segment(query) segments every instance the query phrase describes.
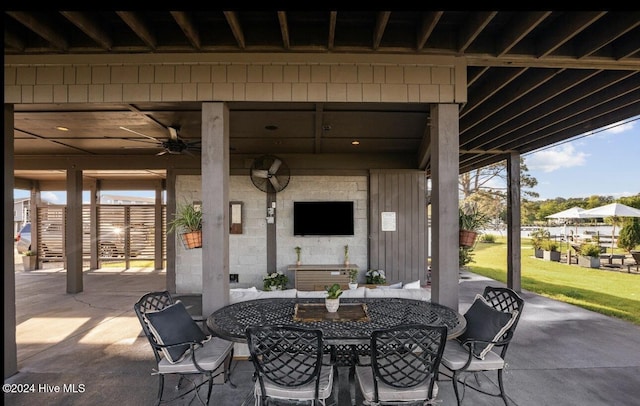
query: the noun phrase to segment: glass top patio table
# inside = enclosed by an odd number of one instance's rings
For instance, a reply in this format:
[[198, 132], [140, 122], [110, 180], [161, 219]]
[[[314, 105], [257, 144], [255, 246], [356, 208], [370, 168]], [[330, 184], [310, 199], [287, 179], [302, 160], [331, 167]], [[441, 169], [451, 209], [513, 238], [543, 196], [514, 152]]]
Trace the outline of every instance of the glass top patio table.
[[291, 325], [310, 328], [318, 328], [323, 331], [324, 341], [330, 344], [353, 344], [368, 343], [374, 330], [412, 323], [446, 325], [448, 329], [448, 340], [457, 337], [465, 331], [466, 323], [464, 316], [450, 308], [439, 304], [419, 300], [395, 298], [346, 298], [340, 300], [340, 306], [364, 305], [366, 317], [359, 316], [352, 319], [327, 313], [322, 317], [304, 318], [295, 313], [297, 307], [313, 304], [324, 306], [324, 299], [277, 298], [279, 299], [259, 299], [240, 302], [226, 306], [214, 312], [207, 319], [207, 326], [217, 336], [234, 342], [246, 342], [245, 331], [248, 326], [257, 325]]

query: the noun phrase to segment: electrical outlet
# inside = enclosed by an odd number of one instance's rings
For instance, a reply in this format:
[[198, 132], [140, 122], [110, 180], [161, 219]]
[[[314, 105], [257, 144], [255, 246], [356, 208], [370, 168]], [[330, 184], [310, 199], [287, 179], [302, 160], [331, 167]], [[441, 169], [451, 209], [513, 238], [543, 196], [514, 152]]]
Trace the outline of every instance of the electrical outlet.
[[230, 279], [230, 283], [238, 283], [239, 281], [239, 275], [237, 274], [231, 274], [229, 275]]

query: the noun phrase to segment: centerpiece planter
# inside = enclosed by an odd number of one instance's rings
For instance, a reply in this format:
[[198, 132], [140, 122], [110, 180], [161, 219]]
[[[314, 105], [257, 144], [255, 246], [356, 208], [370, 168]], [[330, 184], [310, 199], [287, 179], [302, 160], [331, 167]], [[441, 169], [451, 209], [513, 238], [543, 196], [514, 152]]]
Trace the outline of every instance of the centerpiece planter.
[[327, 295], [325, 299], [325, 307], [329, 313], [334, 313], [338, 311], [340, 303], [340, 297], [342, 293], [342, 290], [339, 284], [335, 283], [335, 284], [326, 287]]

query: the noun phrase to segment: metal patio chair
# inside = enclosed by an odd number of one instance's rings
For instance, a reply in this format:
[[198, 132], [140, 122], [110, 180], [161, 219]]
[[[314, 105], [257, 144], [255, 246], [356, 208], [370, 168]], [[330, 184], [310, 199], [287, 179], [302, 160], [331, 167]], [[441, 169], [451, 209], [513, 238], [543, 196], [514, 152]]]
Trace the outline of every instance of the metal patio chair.
[[252, 326], [247, 328], [246, 333], [248, 345], [255, 371], [256, 382], [254, 388], [254, 394], [258, 405], [268, 404], [271, 400], [288, 401], [297, 404], [326, 405], [329, 398], [333, 396], [334, 402], [337, 406], [337, 394], [334, 390], [335, 385], [334, 381], [336, 376], [333, 365], [325, 360], [323, 353], [323, 335], [321, 330], [277, 325], [275, 326]]
[[420, 404], [435, 404], [438, 392], [437, 381], [439, 366], [447, 337], [447, 326], [411, 324], [385, 329], [376, 330], [372, 333], [371, 342], [370, 365], [360, 363], [356, 368], [356, 378], [366, 405], [397, 404], [423, 402]]
[[[194, 391], [199, 400], [203, 403], [208, 404], [211, 396], [214, 379], [223, 374], [225, 382], [236, 388], [230, 380], [230, 369], [233, 356], [233, 342], [205, 335], [202, 329], [187, 311], [182, 302], [174, 300], [168, 291], [146, 293], [134, 305], [135, 312], [142, 326], [143, 331], [153, 350], [156, 362], [156, 367], [152, 374], [157, 374], [159, 378], [159, 385], [156, 405], [163, 401], [164, 383], [165, 375], [174, 374], [180, 375], [176, 389], [180, 390], [186, 376], [195, 375], [203, 375], [206, 379], [199, 383], [194, 382], [192, 388], [179, 394], [170, 401], [181, 398]], [[199, 397], [198, 390], [204, 383], [208, 383], [208, 390], [206, 403]]]
[[[484, 394], [502, 398], [505, 404], [508, 405], [503, 380], [503, 372], [506, 364], [505, 357], [524, 306], [524, 300], [512, 289], [507, 288], [486, 286], [482, 295], [477, 295], [471, 307], [464, 316], [467, 321], [467, 329], [457, 340], [448, 340], [442, 359], [442, 366], [453, 373], [451, 377], [458, 406], [464, 397], [464, 389], [469, 388]], [[494, 393], [481, 387], [478, 373], [496, 371], [500, 393]], [[460, 377], [468, 372], [474, 375], [476, 383], [472, 385]], [[461, 397], [458, 384], [462, 384], [463, 392]]]

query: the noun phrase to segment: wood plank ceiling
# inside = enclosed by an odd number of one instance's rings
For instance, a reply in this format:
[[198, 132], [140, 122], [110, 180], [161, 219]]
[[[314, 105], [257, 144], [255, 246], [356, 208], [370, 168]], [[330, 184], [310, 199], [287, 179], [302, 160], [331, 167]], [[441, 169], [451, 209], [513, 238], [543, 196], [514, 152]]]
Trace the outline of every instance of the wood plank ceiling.
[[[468, 62], [468, 102], [460, 107], [460, 171], [463, 172], [502, 160], [504, 152], [517, 151], [523, 154], [640, 115], [640, 11], [255, 11], [29, 11], [5, 11], [5, 55], [204, 53], [226, 52], [333, 53], [464, 56]], [[231, 155], [246, 158], [262, 153], [285, 154], [396, 154], [409, 159], [409, 167], [429, 170], [429, 158], [423, 151], [429, 140], [428, 106], [416, 104], [260, 103], [231, 103]], [[188, 152], [197, 154], [200, 129], [200, 109], [198, 103], [147, 103], [135, 105], [15, 105], [15, 156], [87, 155], [98, 156], [154, 155], [180, 146], [166, 144], [172, 140], [169, 127], [176, 128]], [[73, 129], [64, 133], [54, 130], [57, 125]], [[356, 150], [350, 142], [355, 139], [362, 141]]]

